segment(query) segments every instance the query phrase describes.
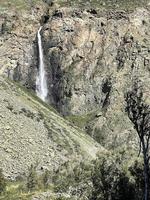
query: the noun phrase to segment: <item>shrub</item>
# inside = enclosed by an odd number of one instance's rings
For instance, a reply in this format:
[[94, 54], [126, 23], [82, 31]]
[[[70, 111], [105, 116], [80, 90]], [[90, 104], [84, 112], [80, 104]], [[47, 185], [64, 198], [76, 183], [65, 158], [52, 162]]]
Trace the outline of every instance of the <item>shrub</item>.
[[49, 184], [50, 172], [47, 170], [46, 170], [43, 176], [43, 185], [45, 189], [47, 189]]
[[[91, 174], [93, 165], [92, 165], [89, 163], [80, 162], [73, 165], [69, 163], [68, 163], [57, 171], [53, 177], [53, 182], [55, 186], [54, 191], [57, 193], [69, 193], [70, 195], [75, 197], [75, 199], [87, 199], [88, 197], [91, 193]], [[84, 196], [85, 198], [82, 197]]]
[[38, 180], [35, 168], [32, 164], [29, 170], [29, 174], [27, 178], [27, 190], [31, 192], [37, 189], [38, 187]]
[[107, 154], [100, 155], [98, 159], [95, 161], [95, 165], [94, 170], [92, 176], [93, 190], [91, 200], [128, 200], [126, 199], [131, 200], [137, 199], [135, 197], [135, 186], [134, 181], [132, 181], [125, 170], [124, 169], [122, 163], [122, 159], [120, 156], [111, 154], [109, 153], [105, 153]]
[[[142, 161], [138, 160], [134, 160], [136, 161], [129, 167], [129, 170], [131, 174], [134, 178], [135, 182], [135, 186], [136, 200], [140, 200], [143, 199], [144, 195], [144, 173], [143, 169], [144, 165]], [[150, 174], [149, 175], [150, 177]]]
[[4, 193], [6, 190], [6, 179], [5, 179], [1, 168], [0, 170], [0, 194]]

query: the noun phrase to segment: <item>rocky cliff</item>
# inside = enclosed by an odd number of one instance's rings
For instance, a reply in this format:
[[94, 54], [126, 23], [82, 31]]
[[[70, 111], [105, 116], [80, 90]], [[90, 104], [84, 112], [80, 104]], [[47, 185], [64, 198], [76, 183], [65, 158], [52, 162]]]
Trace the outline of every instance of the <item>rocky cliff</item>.
[[150, 68], [149, 55], [150, 45], [149, 41], [150, 17], [150, 13], [148, 9], [140, 8], [130, 12], [123, 11], [89, 10], [66, 8], [61, 8], [53, 13], [52, 18], [43, 26], [43, 40], [45, 51], [45, 57], [47, 65], [47, 71], [49, 79], [49, 94], [51, 102], [61, 113], [70, 117], [77, 124], [82, 126], [91, 135], [101, 143], [108, 147], [116, 147], [129, 142], [134, 138], [133, 129], [125, 112], [125, 106], [124, 95], [135, 79], [139, 79], [143, 83], [146, 101], [150, 101], [148, 96], [150, 91]]
[[21, 5], [16, 6], [12, 5], [2, 7], [0, 19], [0, 34], [1, 40], [0, 49], [0, 73], [14, 80], [18, 81], [25, 86], [35, 91], [35, 83], [38, 67], [37, 32], [40, 26], [43, 26], [41, 31], [44, 50], [44, 57], [45, 61], [49, 92], [48, 98], [51, 105], [55, 107], [58, 111], [73, 123], [85, 131], [106, 148], [126, 148], [137, 147], [136, 135], [132, 125], [125, 111], [125, 107], [124, 94], [131, 86], [136, 78], [142, 83], [145, 100], [149, 105], [150, 101], [149, 95], [150, 87], [150, 20], [149, 1], [135, 1], [134, 6], [128, 1], [116, 1], [117, 3], [106, 1], [91, 1], [90, 3], [71, 1], [64, 2], [60, 1], [55, 2], [49, 1], [37, 1], [32, 5], [25, 5], [28, 7], [22, 9]]
[[[139, 79], [142, 83], [144, 87], [145, 100], [149, 103], [150, 80], [149, 76], [150, 70], [149, 54], [150, 50], [150, 45], [149, 41], [150, 37], [149, 31], [150, 27], [150, 20], [149, 3], [147, 2], [147, 8], [139, 7], [130, 10], [120, 9], [119, 4], [117, 9], [114, 10], [106, 8], [110, 4], [95, 4], [87, 5], [82, 8], [73, 8], [64, 3], [65, 7], [61, 7], [62, 2], [58, 1], [59, 5], [47, 1], [47, 3], [37, 2], [30, 11], [24, 10], [20, 15], [15, 8], [10, 13], [2, 11], [1, 22], [1, 73], [5, 73], [9, 77], [20, 82], [27, 87], [35, 90], [35, 83], [38, 67], [38, 61], [37, 40], [36, 36], [38, 28], [42, 23], [42, 36], [49, 91], [49, 103], [74, 123], [85, 130], [89, 134], [106, 147], [117, 147], [127, 143], [135, 138], [134, 131], [125, 112], [124, 102], [124, 95], [135, 79]], [[95, 5], [103, 5], [103, 8], [98, 6], [95, 10]]]
[[[8, 185], [11, 195], [11, 199], [47, 199], [87, 199], [92, 193], [93, 188], [92, 181], [92, 176], [94, 164], [98, 169], [96, 175], [100, 173], [98, 165], [94, 161], [100, 151], [100, 157], [107, 159], [105, 170], [111, 166], [110, 173], [105, 176], [116, 177], [111, 173], [116, 169], [126, 174], [126, 180], [137, 183], [135, 177], [130, 177], [132, 166], [136, 171], [143, 168], [138, 165], [138, 161], [134, 163], [139, 147], [137, 134], [125, 110], [126, 104], [124, 96], [136, 80], [143, 86], [144, 101], [150, 105], [150, 4], [149, 0], [135, 0], [131, 1], [117, 0], [93, 0], [89, 1], [57, 0], [34, 0], [28, 1], [18, 0], [14, 1], [2, 0], [0, 4], [0, 166], [3, 170], [5, 177], [12, 180], [21, 179], [26, 180], [31, 165], [36, 167], [36, 171], [40, 180], [47, 169], [50, 173], [49, 181], [51, 182], [47, 191], [40, 186], [42, 193], [37, 190], [35, 194], [19, 189], [23, 182], [14, 186]], [[39, 58], [37, 33], [41, 26], [41, 34], [48, 91], [47, 103], [42, 102], [36, 95], [36, 79], [39, 69]], [[16, 196], [11, 193], [12, 187], [19, 191]], [[6, 200], [7, 193], [1, 198]]]
[[44, 23], [45, 18], [44, 17], [48, 11], [47, 5], [41, 1], [37, 1], [37, 3], [33, 5], [23, 1], [18, 1], [15, 3], [9, 3], [6, 0], [5, 5], [2, 1], [1, 5], [2, 7], [0, 11], [0, 67], [1, 65], [0, 73], [5, 75], [10, 78], [16, 81], [20, 81], [24, 85], [29, 88], [35, 89], [35, 79], [37, 71], [38, 61], [37, 38], [37, 32], [40, 26], [40, 24]]

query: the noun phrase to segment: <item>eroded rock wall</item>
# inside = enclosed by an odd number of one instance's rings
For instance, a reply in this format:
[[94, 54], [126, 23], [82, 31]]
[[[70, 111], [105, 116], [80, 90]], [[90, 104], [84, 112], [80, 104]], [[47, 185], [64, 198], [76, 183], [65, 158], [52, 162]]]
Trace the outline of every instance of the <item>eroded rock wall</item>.
[[124, 11], [101, 11], [86, 10], [67, 8], [62, 8], [54, 12], [48, 23], [44, 27], [42, 32], [47, 66], [47, 71], [49, 75], [49, 94], [51, 102], [59, 111], [65, 115], [78, 115], [76, 116], [86, 115], [92, 112], [100, 112], [102, 113], [86, 124], [85, 128], [89, 134], [101, 141], [105, 137], [105, 145], [110, 146], [116, 146], [126, 143], [131, 139], [135, 138], [134, 131], [125, 111], [125, 107], [124, 94], [130, 87], [135, 79], [140, 79], [144, 88], [144, 94], [147, 102], [150, 102], [149, 96], [150, 88], [150, 36], [149, 32], [150, 28], [150, 13], [148, 9], [140, 8], [132, 12], [128, 13]]
[[[51, 8], [46, 4], [42, 3], [31, 11], [18, 13], [14, 10], [9, 13], [5, 13], [0, 17], [1, 21], [1, 28], [0, 32], [1, 36], [0, 53], [0, 63], [1, 65], [0, 72], [15, 80], [19, 81], [27, 87], [35, 90], [35, 83], [38, 67], [38, 56], [36, 35], [42, 20], [43, 26], [41, 33], [44, 50], [45, 63], [48, 80], [49, 96], [49, 103], [53, 105], [59, 112], [66, 116], [77, 116], [79, 122], [81, 115], [85, 120], [82, 128], [98, 141], [102, 144], [108, 147], [115, 147], [127, 144], [129, 140], [134, 142], [135, 134], [133, 127], [125, 111], [124, 93], [129, 89], [133, 82], [137, 78], [141, 81], [144, 88], [144, 96], [147, 102], [150, 103], [149, 95], [150, 89], [150, 19], [150, 12], [148, 8], [138, 8], [131, 12], [122, 11], [118, 9], [118, 11], [72, 8], [58, 8], [59, 6], [55, 5]], [[88, 115], [88, 120], [83, 117]]]
[[46, 15], [48, 8], [47, 4], [39, 2], [31, 9], [25, 9], [19, 10], [13, 6], [13, 8], [2, 12], [0, 16], [0, 74], [4, 74], [8, 77], [16, 81], [20, 82], [24, 85], [29, 88], [35, 89], [35, 79], [37, 72], [38, 62], [37, 39], [37, 32], [41, 24], [44, 19], [44, 15]]

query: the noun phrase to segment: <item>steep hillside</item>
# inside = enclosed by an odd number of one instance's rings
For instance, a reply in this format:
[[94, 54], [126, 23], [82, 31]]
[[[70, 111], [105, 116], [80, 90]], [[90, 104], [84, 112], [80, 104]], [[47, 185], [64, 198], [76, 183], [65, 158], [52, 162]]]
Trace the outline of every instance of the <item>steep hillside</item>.
[[29, 168], [31, 164], [36, 165], [39, 172], [45, 169], [48, 169], [52, 171], [57, 169], [64, 164], [69, 162], [73, 165], [78, 165], [82, 161], [88, 159], [95, 159], [97, 151], [102, 150], [99, 144], [94, 141], [94, 140], [87, 136], [78, 129], [74, 128], [69, 122], [65, 120], [48, 106], [39, 101], [35, 96], [32, 96], [17, 85], [11, 82], [6, 79], [1, 77], [0, 80], [0, 165], [4, 172], [7, 177], [12, 179], [27, 173]]
[[[3, 7], [1, 18], [1, 29], [0, 62], [1, 66], [0, 73], [14, 80], [18, 81], [25, 86], [35, 91], [36, 78], [38, 71], [38, 64], [37, 31], [42, 24], [42, 38], [48, 83], [49, 93], [48, 97], [49, 103], [55, 107], [57, 111], [64, 115], [73, 123], [83, 129], [101, 144], [109, 149], [124, 146], [137, 146], [135, 132], [125, 112], [125, 107], [124, 94], [130, 87], [135, 79], [140, 79], [144, 88], [144, 97], [149, 104], [150, 78], [149, 48], [150, 49], [149, 38], [150, 22], [149, 1], [142, 0], [133, 2], [129, 1], [92, 1], [86, 3], [85, 1], [50, 1], [33, 1], [33, 5], [29, 5], [29, 2], [24, 5], [21, 13], [18, 12], [18, 7], [22, 1], [17, 1], [17, 4], [11, 3], [13, 9], [9, 9], [10, 3]], [[30, 9], [25, 8], [30, 7]]]
[[[76, 199], [85, 200], [123, 199], [142, 200], [143, 191], [143, 159], [137, 157], [139, 150], [139, 144], [138, 135], [127, 113], [125, 95], [131, 89], [135, 82], [142, 86], [143, 102], [150, 106], [150, 0], [68, 0], [0, 0], [0, 7], [0, 185], [7, 177], [7, 185], [2, 192], [0, 187], [0, 200], [56, 200]], [[37, 97], [40, 88], [46, 89], [46, 98], [44, 95], [44, 102]], [[29, 177], [34, 187], [28, 186]], [[44, 82], [37, 80], [41, 78]]]

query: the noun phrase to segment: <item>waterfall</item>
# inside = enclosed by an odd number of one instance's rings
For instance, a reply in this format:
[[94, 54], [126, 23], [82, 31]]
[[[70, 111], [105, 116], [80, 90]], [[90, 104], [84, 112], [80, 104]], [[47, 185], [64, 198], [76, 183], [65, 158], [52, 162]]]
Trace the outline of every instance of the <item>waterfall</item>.
[[46, 77], [45, 68], [43, 53], [42, 43], [41, 34], [40, 34], [42, 27], [40, 27], [38, 31], [37, 38], [38, 36], [38, 42], [39, 58], [39, 70], [38, 75], [36, 79], [36, 90], [37, 96], [41, 98], [44, 101], [46, 101], [46, 99], [48, 92]]

